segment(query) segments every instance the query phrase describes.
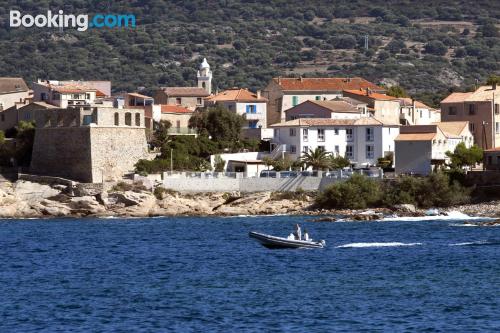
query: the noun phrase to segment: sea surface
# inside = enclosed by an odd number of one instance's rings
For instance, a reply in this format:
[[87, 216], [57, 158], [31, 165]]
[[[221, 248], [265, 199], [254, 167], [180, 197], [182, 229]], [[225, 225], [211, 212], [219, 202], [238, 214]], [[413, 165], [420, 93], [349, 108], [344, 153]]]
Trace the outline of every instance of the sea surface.
[[[268, 216], [262, 217], [205, 218], [93, 219], [0, 220], [0, 332], [325, 332], [498, 332], [500, 328], [500, 227], [474, 227], [457, 220], [371, 222], [311, 223], [311, 217]], [[327, 248], [310, 250], [268, 250], [248, 237], [249, 230], [287, 236], [295, 223], [301, 223], [313, 237], [326, 240]]]

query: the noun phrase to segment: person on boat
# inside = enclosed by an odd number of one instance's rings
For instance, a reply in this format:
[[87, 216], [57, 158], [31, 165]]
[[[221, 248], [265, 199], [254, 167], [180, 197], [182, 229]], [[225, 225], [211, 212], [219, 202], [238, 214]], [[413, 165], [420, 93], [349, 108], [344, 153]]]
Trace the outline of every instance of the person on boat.
[[310, 238], [307, 230], [305, 228], [304, 230], [304, 235], [303, 240], [308, 241], [310, 240]]
[[302, 240], [302, 236], [301, 229], [298, 223], [297, 225], [296, 223], [295, 228], [295, 233], [294, 233], [296, 240]]

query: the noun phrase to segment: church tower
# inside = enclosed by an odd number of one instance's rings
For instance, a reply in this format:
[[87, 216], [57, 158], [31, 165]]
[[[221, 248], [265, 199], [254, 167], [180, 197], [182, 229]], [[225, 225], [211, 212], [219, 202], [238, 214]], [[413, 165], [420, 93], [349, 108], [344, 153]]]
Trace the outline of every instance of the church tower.
[[197, 74], [198, 87], [202, 88], [206, 90], [208, 94], [212, 94], [212, 85], [211, 87], [212, 79], [212, 71], [210, 70], [210, 66], [207, 61], [205, 57], [202, 63], [201, 63], [198, 71]]

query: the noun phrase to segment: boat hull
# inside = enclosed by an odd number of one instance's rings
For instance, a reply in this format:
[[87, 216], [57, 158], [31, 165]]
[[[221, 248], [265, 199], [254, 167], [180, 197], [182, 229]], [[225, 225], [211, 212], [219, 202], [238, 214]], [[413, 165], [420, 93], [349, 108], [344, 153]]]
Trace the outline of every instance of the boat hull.
[[284, 249], [289, 248], [287, 249], [298, 248], [324, 248], [324, 242], [301, 241], [297, 240], [292, 240], [280, 237], [277, 237], [255, 232], [250, 232], [249, 237], [256, 239], [259, 243], [267, 248], [274, 249]]

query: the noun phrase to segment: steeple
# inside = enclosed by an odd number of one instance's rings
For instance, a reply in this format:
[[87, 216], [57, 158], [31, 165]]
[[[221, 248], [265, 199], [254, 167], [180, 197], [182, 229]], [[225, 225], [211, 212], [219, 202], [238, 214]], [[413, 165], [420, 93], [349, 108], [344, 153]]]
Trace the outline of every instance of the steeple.
[[202, 88], [206, 90], [208, 94], [211, 94], [212, 86], [211, 88], [212, 75], [212, 71], [210, 70], [210, 66], [207, 61], [204, 57], [202, 63], [201, 62], [197, 75], [198, 87]]

